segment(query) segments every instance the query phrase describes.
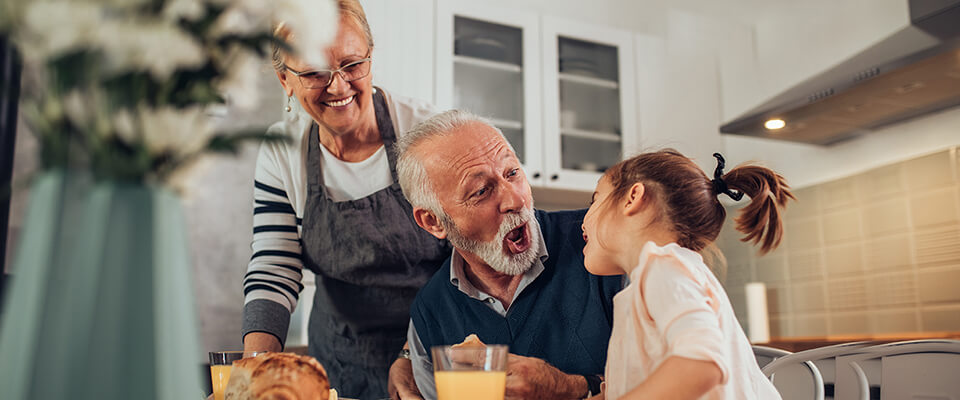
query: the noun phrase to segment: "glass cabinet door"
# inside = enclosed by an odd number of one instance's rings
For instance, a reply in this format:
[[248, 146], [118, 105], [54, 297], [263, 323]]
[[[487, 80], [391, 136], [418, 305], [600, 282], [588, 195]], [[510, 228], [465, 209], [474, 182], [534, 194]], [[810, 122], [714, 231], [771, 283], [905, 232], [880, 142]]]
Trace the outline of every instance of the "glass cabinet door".
[[565, 169], [601, 173], [621, 159], [622, 139], [619, 92], [618, 53], [616, 47], [559, 36], [558, 41], [558, 58], [561, 149], [561, 167]]
[[497, 12], [488, 7], [474, 8], [466, 3], [438, 13], [438, 57], [437, 102], [440, 107], [465, 109], [488, 119], [503, 132], [524, 165], [529, 179], [535, 184], [542, 168], [540, 129], [539, 79], [533, 73], [539, 69], [539, 55], [536, 49], [536, 17], [508, 11]]
[[454, 107], [467, 110], [490, 119], [496, 126], [502, 130], [523, 162], [525, 143], [523, 136], [524, 93], [523, 84], [522, 30], [515, 27], [500, 25], [460, 16], [454, 16]]
[[634, 85], [631, 37], [628, 33], [565, 22], [552, 24], [545, 17], [544, 28], [544, 61], [546, 66], [544, 75], [545, 111], [545, 153], [549, 175], [547, 185], [573, 189], [592, 190], [599, 176], [608, 168], [621, 160], [626, 149], [631, 149], [636, 137], [636, 115], [632, 111], [635, 107], [633, 96]]

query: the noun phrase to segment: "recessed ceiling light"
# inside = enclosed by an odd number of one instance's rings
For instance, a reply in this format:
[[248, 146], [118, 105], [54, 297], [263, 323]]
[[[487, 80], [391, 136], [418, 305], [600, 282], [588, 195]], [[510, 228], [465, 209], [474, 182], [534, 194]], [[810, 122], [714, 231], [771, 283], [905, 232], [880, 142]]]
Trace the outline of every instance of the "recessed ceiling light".
[[786, 124], [784, 120], [780, 119], [770, 119], [765, 122], [764, 127], [768, 130], [778, 130], [784, 128]]

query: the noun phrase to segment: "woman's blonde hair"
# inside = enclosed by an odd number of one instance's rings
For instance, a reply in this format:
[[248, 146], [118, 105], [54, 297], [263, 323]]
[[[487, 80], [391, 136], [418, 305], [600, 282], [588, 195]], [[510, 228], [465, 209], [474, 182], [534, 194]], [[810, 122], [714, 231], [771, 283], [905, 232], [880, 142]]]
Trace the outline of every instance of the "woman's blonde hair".
[[[371, 31], [364, 11], [362, 6], [358, 0], [337, 0], [337, 5], [341, 18], [346, 17], [360, 28], [364, 34], [368, 45], [368, 51], [372, 51], [374, 44]], [[284, 49], [277, 43], [272, 44], [272, 62], [275, 69], [279, 71], [284, 69]], [[284, 22], [279, 22], [274, 29], [274, 37], [283, 42], [287, 42], [292, 33], [289, 28]]]

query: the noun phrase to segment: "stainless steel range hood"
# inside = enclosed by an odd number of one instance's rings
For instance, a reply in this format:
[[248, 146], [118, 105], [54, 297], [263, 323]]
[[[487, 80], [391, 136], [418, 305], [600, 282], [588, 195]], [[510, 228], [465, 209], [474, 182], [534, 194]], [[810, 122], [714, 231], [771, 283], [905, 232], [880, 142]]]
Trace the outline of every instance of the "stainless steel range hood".
[[[831, 69], [805, 81], [720, 128], [721, 133], [743, 135], [823, 145], [827, 145], [867, 133], [879, 127], [929, 113], [960, 105], [960, 0], [909, 0], [911, 25]], [[776, 128], [777, 120], [783, 121], [781, 129], [771, 129], [765, 126], [770, 121], [770, 127]]]

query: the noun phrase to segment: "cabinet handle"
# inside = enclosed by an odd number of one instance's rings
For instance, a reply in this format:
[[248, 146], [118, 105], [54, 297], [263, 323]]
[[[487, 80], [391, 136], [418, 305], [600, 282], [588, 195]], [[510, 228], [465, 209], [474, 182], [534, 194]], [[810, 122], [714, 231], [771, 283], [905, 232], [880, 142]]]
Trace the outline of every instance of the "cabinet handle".
[[554, 174], [549, 178], [552, 180], [557, 180], [559, 178], [558, 174]]
[[541, 175], [542, 174], [538, 172], [534, 172], [532, 175], [533, 179], [534, 177], [535, 179], [540, 177]]

